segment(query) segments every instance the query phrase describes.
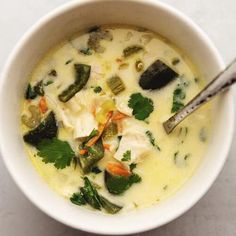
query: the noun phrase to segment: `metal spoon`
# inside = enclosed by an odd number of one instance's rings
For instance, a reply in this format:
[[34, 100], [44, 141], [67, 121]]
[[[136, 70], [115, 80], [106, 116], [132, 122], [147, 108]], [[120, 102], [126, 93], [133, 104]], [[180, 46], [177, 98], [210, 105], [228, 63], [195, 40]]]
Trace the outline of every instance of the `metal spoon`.
[[163, 124], [165, 130], [167, 134], [170, 134], [178, 124], [202, 105], [210, 100], [216, 95], [224, 91], [230, 87], [230, 86], [236, 82], [236, 58], [229, 66], [215, 77], [203, 90], [199, 93], [186, 105], [175, 114], [166, 121]]

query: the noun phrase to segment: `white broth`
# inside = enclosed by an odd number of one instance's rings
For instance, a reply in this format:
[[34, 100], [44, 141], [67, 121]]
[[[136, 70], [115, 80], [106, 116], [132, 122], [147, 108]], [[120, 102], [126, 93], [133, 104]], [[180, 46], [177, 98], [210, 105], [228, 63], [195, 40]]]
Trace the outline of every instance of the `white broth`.
[[[41, 61], [34, 70], [29, 79], [31, 90], [27, 89], [26, 97], [23, 101], [22, 106], [21, 126], [23, 135], [34, 129], [53, 111], [58, 128], [58, 136], [47, 144], [47, 150], [42, 142], [35, 145], [26, 141], [26, 151], [35, 168], [50, 186], [59, 194], [69, 200], [74, 193], [79, 193], [85, 207], [92, 208], [79, 188], [84, 186], [83, 176], [87, 176], [98, 193], [113, 203], [122, 207], [120, 212], [147, 207], [160, 202], [176, 192], [193, 174], [205, 153], [208, 145], [211, 133], [211, 104], [207, 104], [189, 117], [183, 122], [169, 135], [165, 133], [162, 123], [166, 120], [198, 93], [203, 88], [204, 79], [198, 72], [187, 57], [167, 40], [150, 31], [121, 26], [104, 26], [91, 32], [81, 33], [53, 48]], [[94, 134], [96, 138], [103, 125], [103, 134], [111, 122], [116, 128], [112, 137], [99, 139], [105, 149], [103, 157], [98, 161], [84, 174], [81, 168], [78, 156], [85, 159], [87, 155], [92, 155], [88, 147], [89, 139], [85, 142], [83, 137], [87, 137], [93, 130], [100, 130]], [[175, 74], [175, 78], [160, 89], [146, 90], [139, 85], [140, 77], [156, 60], [160, 60], [170, 70]], [[77, 87], [75, 75], [75, 64], [89, 65], [91, 69], [87, 83], [67, 101], [62, 101], [58, 96], [72, 84]], [[104, 171], [107, 167], [108, 174], [120, 175], [127, 180], [131, 175], [135, 175], [138, 180], [123, 189], [119, 195], [112, 192], [104, 181]], [[55, 139], [60, 141], [61, 148], [58, 152], [68, 151], [68, 146], [77, 158], [70, 153], [56, 153], [52, 151]], [[110, 87], [108, 80], [116, 76], [120, 78], [123, 84], [115, 79]], [[30, 118], [29, 106], [34, 108], [34, 115]], [[117, 81], [118, 93], [114, 92], [112, 87]], [[66, 147], [62, 142], [67, 141]], [[104, 124], [108, 118], [109, 123]], [[101, 203], [100, 209], [104, 208]], [[134, 105], [136, 101], [141, 102]], [[100, 170], [100, 173], [93, 173]]]

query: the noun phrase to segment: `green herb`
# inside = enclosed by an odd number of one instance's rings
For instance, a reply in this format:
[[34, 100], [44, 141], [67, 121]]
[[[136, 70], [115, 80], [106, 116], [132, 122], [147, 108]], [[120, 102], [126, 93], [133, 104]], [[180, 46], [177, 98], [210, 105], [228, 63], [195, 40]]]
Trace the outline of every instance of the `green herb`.
[[80, 49], [79, 52], [85, 55], [92, 55], [92, 50], [89, 48], [82, 48], [84, 49]]
[[100, 93], [102, 90], [103, 89], [99, 86], [97, 86], [93, 89], [94, 93]]
[[56, 77], [57, 75], [57, 71], [55, 69], [51, 70], [48, 74], [48, 75]]
[[144, 120], [149, 117], [149, 116], [153, 111], [154, 107], [153, 105], [153, 101], [149, 98], [145, 97], [140, 93], [135, 93], [131, 95], [128, 104], [128, 106], [133, 109], [132, 113], [135, 117], [136, 119], [140, 120]]
[[74, 64], [75, 74], [75, 82], [72, 84], [61, 93], [58, 97], [61, 102], [66, 102], [68, 101], [78, 92], [85, 86], [89, 78], [90, 74], [91, 66], [83, 64]]
[[91, 172], [97, 174], [101, 173], [102, 172], [97, 166], [93, 166], [95, 167], [92, 167]]
[[131, 163], [129, 166], [131, 172], [136, 168], [137, 164], [135, 163]]
[[123, 55], [124, 57], [128, 57], [132, 55], [141, 51], [142, 49], [143, 51], [143, 47], [138, 45], [132, 45], [134, 46], [129, 46], [124, 49], [123, 51]]
[[111, 89], [112, 93], [116, 95], [125, 90], [125, 86], [123, 82], [119, 76], [114, 76], [112, 77], [107, 80], [107, 84], [110, 89]]
[[70, 64], [73, 60], [74, 59], [70, 59], [66, 61], [65, 64], [66, 65]]
[[25, 99], [33, 99], [37, 97], [37, 93], [34, 91], [34, 87], [33, 89], [32, 86], [29, 84], [28, 84], [25, 94]]
[[107, 213], [111, 214], [115, 214], [119, 212], [122, 208], [122, 207], [117, 205], [113, 203], [112, 203], [102, 196], [100, 194], [100, 201], [102, 206], [106, 211]]
[[190, 153], [186, 154], [183, 156], [179, 154], [179, 151], [178, 151], [174, 153], [174, 162], [176, 166], [181, 167], [185, 167], [187, 165], [187, 161], [190, 156]]
[[141, 177], [138, 175], [134, 173], [127, 177], [125, 176], [113, 175], [106, 170], [105, 170], [104, 174], [105, 182], [106, 187], [110, 193], [117, 195], [121, 194], [130, 188], [133, 184], [141, 182]]
[[89, 135], [88, 138], [87, 136], [85, 142], [88, 142], [92, 137], [93, 139], [93, 137], [98, 135], [99, 131], [95, 129], [93, 129]]
[[80, 190], [85, 200], [89, 205], [98, 210], [102, 209], [101, 208], [101, 205], [99, 196], [97, 191], [93, 186], [87, 177], [84, 177], [84, 187], [81, 187]]
[[161, 151], [160, 147], [156, 144], [155, 139], [151, 131], [149, 131], [149, 130], [145, 132], [146, 136], [148, 137], [150, 142], [152, 145], [152, 146], [156, 147], [159, 151]]
[[80, 193], [74, 193], [70, 199], [72, 203], [76, 204], [77, 205], [85, 205], [86, 203], [88, 204], [95, 209], [100, 210], [102, 209], [100, 208], [104, 208], [107, 213], [111, 214], [115, 214], [121, 210], [123, 208], [111, 202], [102, 196], [98, 194], [97, 190], [96, 189], [91, 182], [87, 177], [84, 177], [84, 187], [81, 187], [80, 189]]
[[185, 91], [183, 87], [178, 87], [174, 90], [173, 95], [173, 100], [171, 112], [174, 113], [178, 111], [182, 108], [184, 107], [183, 99], [184, 100], [186, 96], [186, 95]]
[[47, 86], [55, 82], [51, 80], [47, 81], [45, 84], [44, 82], [44, 86]]
[[70, 165], [71, 162], [75, 155], [74, 151], [73, 151], [68, 142], [59, 140], [60, 139], [54, 138], [50, 140], [49, 139], [45, 139], [41, 142], [39, 144], [37, 148], [38, 148], [38, 156], [42, 157], [44, 163], [54, 163], [54, 166], [58, 169], [62, 169]]
[[178, 64], [179, 64], [180, 60], [179, 58], [173, 58], [172, 62], [172, 66], [173, 64], [174, 66]]
[[85, 205], [86, 203], [86, 202], [82, 194], [80, 192], [78, 193], [73, 193], [72, 197], [70, 197], [70, 201], [75, 204], [78, 205]]
[[51, 139], [57, 136], [58, 128], [57, 123], [55, 118], [55, 114], [52, 112], [50, 112], [48, 116], [38, 125], [35, 129], [31, 130], [23, 136], [25, 142], [26, 142], [36, 147], [43, 139]]
[[131, 159], [131, 150], [127, 150], [123, 155], [123, 159], [122, 157], [121, 161], [130, 161]]

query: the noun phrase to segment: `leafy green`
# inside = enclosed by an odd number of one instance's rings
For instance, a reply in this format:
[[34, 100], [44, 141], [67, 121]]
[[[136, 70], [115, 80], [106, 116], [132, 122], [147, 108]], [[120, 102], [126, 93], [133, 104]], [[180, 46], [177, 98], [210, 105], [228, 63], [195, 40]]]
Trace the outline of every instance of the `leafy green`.
[[68, 142], [59, 140], [60, 139], [54, 138], [52, 140], [46, 139], [39, 143], [38, 147], [38, 156], [42, 157], [43, 158], [43, 162], [48, 163], [54, 163], [54, 166], [58, 169], [62, 169], [66, 167], [67, 166], [69, 166], [72, 160], [75, 156], [75, 154]]
[[84, 177], [84, 187], [81, 187], [80, 190], [85, 200], [88, 204], [94, 208], [99, 210], [101, 209], [101, 205], [99, 196], [97, 190], [93, 187], [91, 183], [87, 177]]
[[84, 205], [87, 203], [92, 207], [95, 209], [100, 210], [103, 208], [109, 213], [112, 214], [114, 214], [118, 212], [123, 208], [111, 202], [102, 196], [98, 194], [97, 190], [96, 189], [88, 178], [89, 177], [84, 177], [84, 187], [81, 187], [80, 190], [82, 192], [78, 193], [74, 193], [70, 199], [72, 203], [76, 204], [77, 205]]
[[86, 202], [83, 196], [80, 192], [76, 193], [72, 193], [74, 194], [70, 197], [70, 201], [75, 204], [78, 205], [85, 205], [86, 203]]
[[138, 165], [136, 163], [132, 163], [129, 165], [131, 173], [136, 167]]
[[102, 90], [103, 89], [99, 86], [97, 86], [93, 89], [94, 93], [100, 93]]
[[186, 96], [186, 93], [183, 87], [178, 86], [174, 91], [173, 94], [173, 102], [171, 112], [174, 113], [178, 111], [182, 108], [184, 107], [183, 99], [184, 100]]
[[65, 103], [66, 102], [68, 101], [78, 92], [85, 86], [90, 76], [91, 65], [79, 64], [74, 64], [75, 74], [75, 79], [74, 83], [68, 86], [58, 97], [60, 101]]
[[140, 93], [135, 93], [131, 95], [129, 100], [128, 102], [128, 106], [133, 109], [132, 113], [135, 117], [136, 119], [140, 120], [144, 120], [152, 113], [154, 109], [153, 102], [150, 98], [145, 97]]
[[161, 151], [160, 147], [156, 144], [155, 139], [151, 131], [147, 130], [145, 133], [147, 137], [148, 137], [150, 142], [152, 145], [152, 146], [156, 147], [159, 151]]
[[127, 150], [123, 155], [123, 159], [122, 157], [121, 161], [130, 161], [131, 159], [131, 150]]
[[51, 111], [48, 115], [35, 129], [31, 130], [23, 136], [24, 141], [36, 147], [43, 139], [51, 139], [57, 136], [58, 130], [58, 128], [57, 123], [55, 118], [55, 114]]
[[141, 177], [138, 175], [134, 173], [133, 173], [129, 176], [124, 176], [114, 175], [105, 170], [104, 174], [105, 182], [106, 187], [110, 193], [117, 195], [121, 194], [131, 187], [134, 183], [137, 183], [141, 182]]
[[110, 201], [105, 198], [104, 197], [100, 195], [100, 201], [102, 206], [106, 211], [107, 212], [111, 214], [115, 214], [121, 210], [122, 208], [122, 207], [110, 202]]

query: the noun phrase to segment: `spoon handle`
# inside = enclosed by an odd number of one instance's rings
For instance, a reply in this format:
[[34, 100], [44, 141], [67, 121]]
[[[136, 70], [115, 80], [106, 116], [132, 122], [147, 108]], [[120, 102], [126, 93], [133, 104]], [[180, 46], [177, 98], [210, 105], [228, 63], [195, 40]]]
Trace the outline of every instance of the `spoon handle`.
[[203, 90], [199, 93], [186, 105], [175, 114], [166, 121], [163, 124], [165, 130], [167, 134], [171, 133], [174, 128], [189, 115], [197, 109], [202, 105], [210, 100], [216, 95], [224, 91], [230, 87], [230, 86], [236, 82], [236, 58], [229, 66], [215, 77]]

